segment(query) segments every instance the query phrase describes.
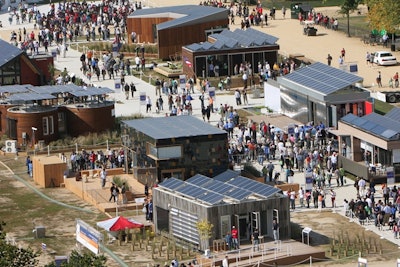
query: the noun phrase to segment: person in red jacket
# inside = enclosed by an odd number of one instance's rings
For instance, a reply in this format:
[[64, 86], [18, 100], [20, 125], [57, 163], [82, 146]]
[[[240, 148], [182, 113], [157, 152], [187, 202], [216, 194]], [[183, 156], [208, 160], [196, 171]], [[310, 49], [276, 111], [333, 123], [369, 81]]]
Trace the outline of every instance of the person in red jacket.
[[232, 247], [235, 249], [239, 249], [238, 236], [238, 230], [234, 227], [236, 226], [232, 226], [231, 234], [232, 238]]

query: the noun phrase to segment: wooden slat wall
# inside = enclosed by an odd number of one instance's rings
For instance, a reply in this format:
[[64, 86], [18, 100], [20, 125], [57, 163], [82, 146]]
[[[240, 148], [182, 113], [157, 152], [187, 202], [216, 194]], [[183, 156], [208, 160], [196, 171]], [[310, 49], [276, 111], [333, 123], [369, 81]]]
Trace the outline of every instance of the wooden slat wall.
[[[194, 43], [206, 41], [205, 29], [206, 30], [213, 28], [217, 28], [223, 25], [229, 25], [228, 17], [227, 19], [218, 20], [210, 22], [196, 24], [187, 26], [165, 29], [158, 32], [159, 58], [168, 60], [170, 55], [174, 55], [181, 53], [182, 46]], [[127, 23], [128, 32], [129, 34], [133, 31], [137, 33], [138, 37], [138, 42], [147, 42], [152, 43], [154, 42], [152, 25], [161, 23], [166, 21], [173, 20], [170, 18], [128, 18]]]

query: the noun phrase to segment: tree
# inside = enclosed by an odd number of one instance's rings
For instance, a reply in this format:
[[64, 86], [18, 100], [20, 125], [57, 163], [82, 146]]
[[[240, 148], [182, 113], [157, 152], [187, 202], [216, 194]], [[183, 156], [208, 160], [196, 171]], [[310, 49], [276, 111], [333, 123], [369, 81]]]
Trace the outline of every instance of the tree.
[[39, 254], [38, 252], [34, 252], [31, 248], [24, 249], [8, 243], [5, 238], [6, 235], [3, 229], [4, 224], [3, 220], [0, 224], [0, 267], [16, 267], [25, 266], [30, 267], [37, 266], [38, 262], [36, 258]]
[[213, 224], [212, 224], [206, 220], [201, 220], [196, 223], [197, 229], [199, 234], [200, 242], [201, 242], [200, 247], [201, 250], [205, 250], [208, 249], [209, 245], [209, 240], [211, 237], [212, 230], [213, 226]]
[[344, 0], [343, 4], [341, 6], [340, 4], [340, 9], [339, 13], [345, 15], [346, 15], [347, 21], [347, 34], [349, 38], [350, 36], [350, 13], [352, 13], [356, 10], [358, 9], [358, 5], [363, 1], [361, 0]]
[[[368, 0], [367, 4], [369, 8], [368, 17], [371, 30], [375, 29], [379, 31], [381, 30], [385, 30], [390, 33], [395, 33], [396, 29], [400, 26], [400, 17], [398, 13], [400, 9], [400, 1], [396, 0]], [[394, 35], [392, 35], [392, 39], [394, 39]]]

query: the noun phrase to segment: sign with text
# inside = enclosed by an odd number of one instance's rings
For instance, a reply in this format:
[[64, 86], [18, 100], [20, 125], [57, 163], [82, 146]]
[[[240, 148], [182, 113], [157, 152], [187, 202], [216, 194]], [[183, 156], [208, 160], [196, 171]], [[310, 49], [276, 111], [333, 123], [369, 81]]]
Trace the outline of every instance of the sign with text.
[[179, 81], [180, 87], [181, 89], [185, 89], [186, 87], [186, 75], [179, 75]]
[[139, 101], [140, 99], [140, 105], [146, 105], [146, 93], [144, 92], [140, 92]]
[[388, 167], [386, 168], [387, 180], [387, 184], [388, 186], [396, 184], [395, 183], [395, 177], [394, 168], [392, 167]]
[[76, 240], [91, 251], [97, 255], [98, 255], [100, 251], [101, 233], [93, 228], [83, 221], [78, 219], [77, 221], [76, 219]]
[[313, 173], [311, 172], [305, 172], [305, 190], [312, 190], [313, 188]]

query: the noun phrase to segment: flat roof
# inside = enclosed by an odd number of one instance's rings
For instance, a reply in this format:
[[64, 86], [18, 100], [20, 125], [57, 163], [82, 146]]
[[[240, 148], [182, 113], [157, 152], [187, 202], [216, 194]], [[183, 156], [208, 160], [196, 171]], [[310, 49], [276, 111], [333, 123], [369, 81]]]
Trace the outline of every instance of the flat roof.
[[190, 137], [212, 135], [226, 135], [227, 132], [209, 124], [195, 117], [187, 115], [180, 116], [158, 117], [123, 121], [124, 124], [129, 127], [135, 129], [156, 140], [161, 139], [175, 138]]
[[153, 8], [143, 9], [138, 9], [131, 15], [127, 18], [145, 18], [166, 17], [173, 18], [172, 20], [158, 24], [157, 25], [157, 30], [163, 30], [163, 29], [179, 27], [187, 25], [191, 25], [196, 23], [196, 21], [201, 21], [203, 22], [225, 18], [226, 18], [228, 22], [228, 10], [224, 8], [218, 8], [209, 6], [195, 5], [183, 5], [179, 6], [174, 6]]

